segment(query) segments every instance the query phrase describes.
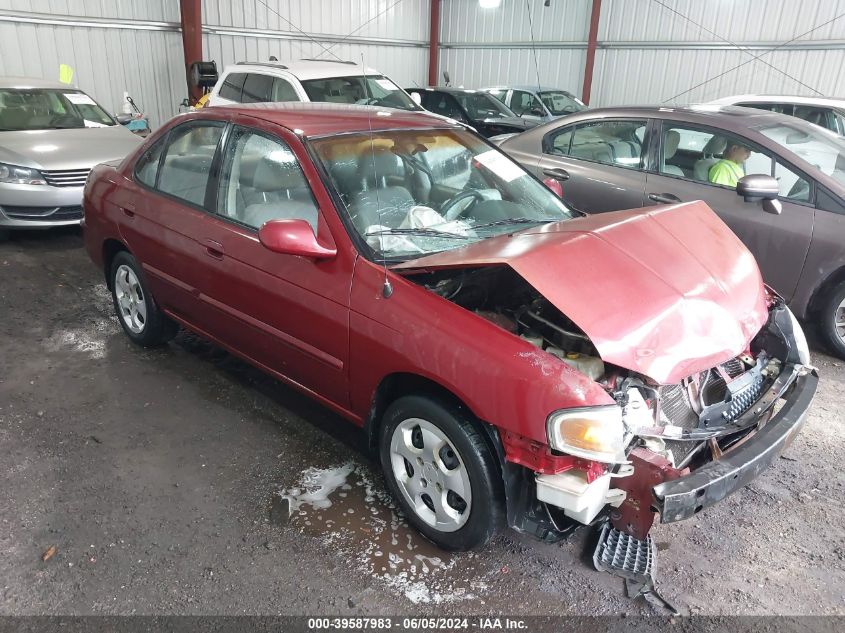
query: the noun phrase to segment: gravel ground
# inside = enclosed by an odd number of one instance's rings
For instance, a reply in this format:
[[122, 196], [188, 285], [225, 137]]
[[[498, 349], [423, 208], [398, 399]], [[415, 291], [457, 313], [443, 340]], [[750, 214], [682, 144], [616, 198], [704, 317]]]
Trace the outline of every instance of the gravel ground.
[[[511, 531], [502, 532], [481, 553], [450, 555], [436, 550], [404, 525], [387, 500], [380, 477], [354, 426], [197, 338], [183, 333], [166, 348], [147, 352], [131, 345], [120, 330], [100, 274], [87, 259], [77, 230], [46, 233], [17, 234], [0, 249], [0, 614], [421, 614], [438, 612], [528, 614], [652, 614], [650, 604], [625, 598], [621, 580], [595, 571], [585, 561], [586, 529], [563, 544], [548, 545]], [[659, 586], [664, 596], [684, 612], [696, 614], [845, 614], [845, 519], [842, 463], [845, 441], [841, 393], [845, 378], [845, 364], [816, 350], [814, 357], [823, 379], [805, 429], [777, 463], [744, 490], [686, 522], [654, 529], [659, 549]], [[285, 526], [271, 520], [269, 499], [274, 492], [300, 493], [318, 480], [337, 486], [330, 509], [302, 505]], [[56, 552], [44, 562], [42, 555], [53, 546]]]

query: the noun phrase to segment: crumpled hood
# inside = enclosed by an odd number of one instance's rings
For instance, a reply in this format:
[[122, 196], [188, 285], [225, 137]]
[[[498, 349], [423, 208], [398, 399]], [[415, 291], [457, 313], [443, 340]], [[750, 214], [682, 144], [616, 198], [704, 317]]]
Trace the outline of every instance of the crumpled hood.
[[102, 127], [40, 130], [12, 131], [0, 131], [0, 161], [26, 167], [49, 170], [86, 169], [102, 162], [123, 158], [136, 149], [143, 140], [120, 125]]
[[556, 223], [482, 241], [457, 249], [406, 262], [392, 269], [402, 271], [495, 265], [509, 265], [588, 335], [604, 361], [640, 373], [661, 384], [670, 384], [741, 354], [768, 319], [764, 284], [754, 258], [742, 243], [704, 202], [696, 202], [601, 214]]

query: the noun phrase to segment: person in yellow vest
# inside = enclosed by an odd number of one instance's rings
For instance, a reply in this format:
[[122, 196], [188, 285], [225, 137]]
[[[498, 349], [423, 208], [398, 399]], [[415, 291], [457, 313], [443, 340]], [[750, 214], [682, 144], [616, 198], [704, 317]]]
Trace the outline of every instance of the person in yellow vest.
[[748, 148], [736, 142], [729, 142], [722, 159], [715, 163], [710, 169], [708, 173], [709, 182], [715, 184], [723, 185], [731, 187], [735, 187], [739, 179], [745, 175], [743, 164], [750, 156], [751, 152]]

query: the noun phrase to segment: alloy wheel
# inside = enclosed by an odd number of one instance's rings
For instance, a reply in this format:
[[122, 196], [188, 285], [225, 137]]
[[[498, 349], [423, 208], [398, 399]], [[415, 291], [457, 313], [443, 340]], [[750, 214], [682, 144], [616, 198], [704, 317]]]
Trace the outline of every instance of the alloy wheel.
[[461, 528], [469, 518], [472, 500], [471, 486], [468, 471], [460, 455], [443, 431], [434, 424], [420, 418], [409, 418], [398, 424], [393, 432], [390, 444], [390, 456], [392, 473], [403, 495], [420, 519], [437, 530], [444, 532], [452, 532]]
[[132, 268], [124, 264], [117, 268], [114, 281], [114, 289], [120, 316], [126, 327], [132, 332], [136, 334], [142, 333], [146, 325], [147, 319], [147, 309], [143, 290], [139, 280]]

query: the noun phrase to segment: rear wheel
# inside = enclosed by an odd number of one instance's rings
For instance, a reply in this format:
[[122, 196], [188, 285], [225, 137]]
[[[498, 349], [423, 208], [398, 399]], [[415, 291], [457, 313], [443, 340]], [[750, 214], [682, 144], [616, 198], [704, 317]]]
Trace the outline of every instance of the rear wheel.
[[0, 243], [1, 243], [9, 239], [10, 235], [9, 231], [5, 229], [0, 229]]
[[384, 415], [380, 439], [380, 459], [389, 488], [412, 524], [429, 539], [444, 549], [463, 551], [483, 546], [503, 521], [504, 511], [502, 484], [494, 457], [475, 423], [458, 408], [438, 399], [420, 396], [405, 396], [392, 403]]
[[174, 337], [178, 330], [178, 326], [163, 314], [148, 290], [136, 259], [126, 251], [117, 254], [112, 262], [110, 276], [114, 306], [123, 330], [132, 341], [145, 347], [157, 346], [165, 343]]

